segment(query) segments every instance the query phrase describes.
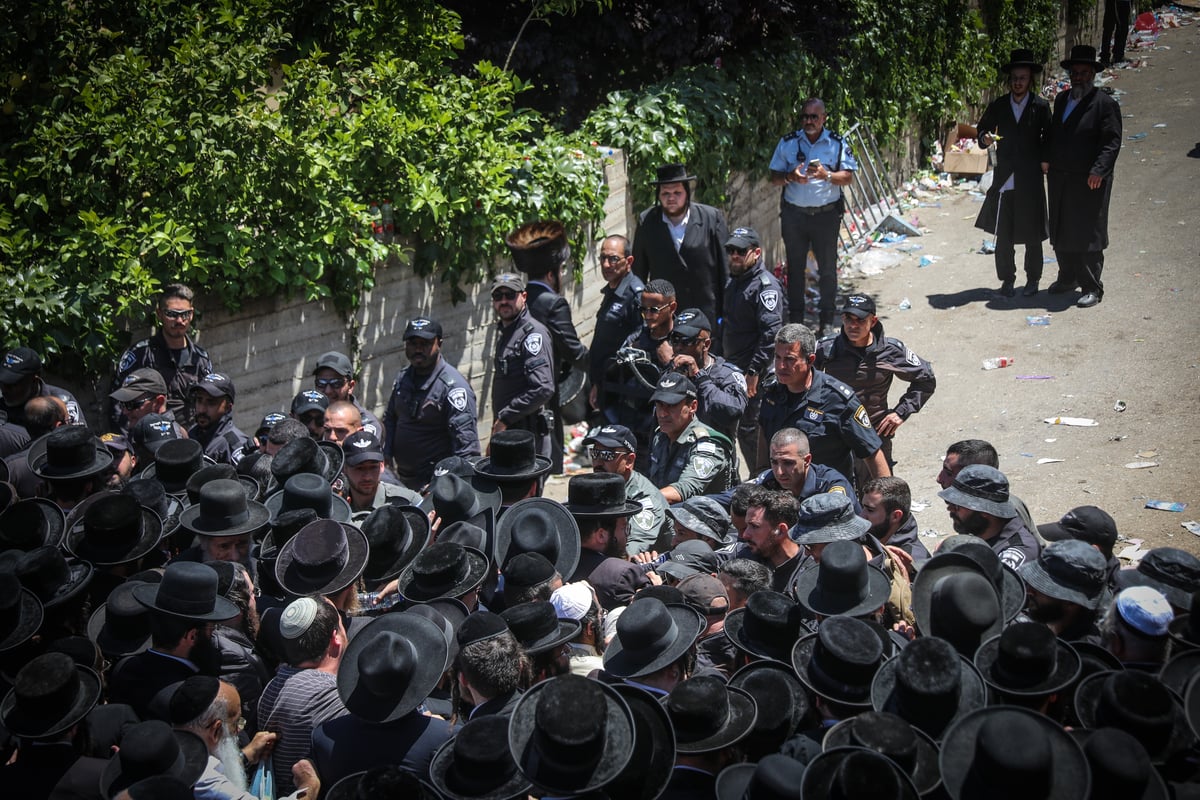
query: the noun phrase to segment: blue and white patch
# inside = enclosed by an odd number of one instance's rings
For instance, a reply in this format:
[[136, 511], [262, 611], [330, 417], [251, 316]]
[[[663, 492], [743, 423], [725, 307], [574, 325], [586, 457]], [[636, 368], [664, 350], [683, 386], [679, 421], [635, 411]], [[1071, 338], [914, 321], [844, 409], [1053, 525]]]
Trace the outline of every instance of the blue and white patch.
[[815, 408], [809, 407], [804, 410], [803, 418], [809, 421], [815, 422], [819, 422], [823, 419], [824, 412]]
[[536, 356], [543, 350], [543, 336], [539, 333], [532, 333], [525, 338], [523, 342], [524, 348], [532, 355]]
[[465, 411], [468, 405], [468, 397], [466, 389], [462, 388], [455, 388], [448, 393], [447, 398], [451, 406], [460, 412]]
[[697, 455], [692, 458], [690, 462], [693, 469], [699, 478], [706, 480], [710, 479], [716, 475], [720, 465], [718, 459], [705, 455]]
[[1024, 551], [1018, 548], [1006, 548], [999, 556], [999, 560], [1004, 564], [1015, 570], [1019, 569], [1026, 559]]
[[775, 290], [769, 290], [760, 292], [759, 299], [763, 306], [769, 311], [775, 311], [778, 305], [779, 297], [779, 292]]
[[702, 441], [697, 444], [695, 451], [696, 453], [718, 455], [720, 454], [720, 448], [715, 442], [709, 441]]
[[122, 355], [118, 367], [118, 373], [123, 373], [129, 371], [134, 365], [136, 361], [136, 353], [132, 350], [127, 350]]
[[363, 424], [362, 430], [369, 433], [374, 436], [378, 439], [380, 433], [377, 427], [373, 423], [367, 422]]
[[87, 423], [78, 404], [73, 400], [68, 399], [63, 401], [67, 408], [68, 422], [73, 425], [82, 425]]
[[620, 302], [614, 302], [610, 307], [609, 312], [611, 315], [616, 316], [620, 315], [623, 309], [624, 304]]
[[905, 361], [915, 367], [920, 366], [920, 358], [910, 349], [906, 347], [905, 350]]
[[743, 393], [747, 393], [748, 389], [745, 377], [743, 373], [739, 371], [733, 371], [732, 374], [734, 382], [739, 386]]
[[872, 428], [872, 425], [868, 415], [863, 405], [859, 405], [858, 409], [854, 412], [854, 420], [862, 426], [866, 428]]

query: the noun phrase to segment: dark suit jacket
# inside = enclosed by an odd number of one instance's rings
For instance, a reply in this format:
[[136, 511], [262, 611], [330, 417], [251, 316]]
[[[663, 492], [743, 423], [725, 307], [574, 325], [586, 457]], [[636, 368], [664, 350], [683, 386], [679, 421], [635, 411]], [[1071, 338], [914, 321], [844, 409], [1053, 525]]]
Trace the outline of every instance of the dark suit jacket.
[[715, 787], [716, 776], [694, 770], [676, 767], [673, 771], [671, 779], [665, 791], [659, 796], [659, 800], [712, 800], [716, 798]]
[[581, 341], [574, 325], [569, 304], [562, 296], [543, 284], [531, 282], [527, 288], [527, 302], [531, 315], [549, 330], [553, 344], [555, 361], [558, 373], [556, 377], [559, 382], [569, 372], [572, 366], [578, 364], [582, 367], [588, 356], [588, 349]]
[[176, 659], [149, 650], [125, 658], [114, 667], [108, 686], [109, 698], [113, 703], [127, 703], [142, 720], [153, 719], [149, 714], [150, 703], [158, 692], [170, 684], [183, 681], [197, 672]]
[[724, 287], [728, 277], [728, 263], [724, 248], [729, 233], [723, 213], [714, 207], [693, 202], [690, 207], [690, 216], [681, 247], [677, 251], [662, 215], [661, 207], [657, 205], [642, 213], [633, 243], [633, 272], [644, 281], [660, 278], [668, 280], [675, 288], [679, 310], [693, 307], [700, 308], [715, 327], [722, 313]]
[[[3, 796], [25, 800], [45, 800], [63, 777], [79, 758], [70, 743], [52, 744], [25, 743], [18, 749], [17, 762], [0, 767], [0, 792]], [[98, 795], [99, 777], [97, 773], [95, 787]]]
[[978, 124], [978, 130], [1003, 136], [996, 144], [997, 161], [992, 184], [975, 224], [979, 228], [994, 233], [1002, 186], [1013, 176], [1014, 188], [1004, 194], [1004, 201], [1012, 203], [1014, 214], [1013, 242], [1020, 243], [1044, 241], [1047, 236], [1045, 182], [1040, 163], [1048, 160], [1047, 144], [1051, 115], [1050, 104], [1042, 97], [1030, 95], [1019, 121], [1013, 116], [1011, 95], [1006, 93], [991, 103], [985, 111]]
[[438, 747], [452, 737], [453, 730], [447, 721], [422, 715], [414, 711], [393, 722], [381, 724], [372, 723], [350, 714], [321, 724], [312, 734], [312, 758], [323, 785], [330, 785], [349, 774], [379, 766], [396, 765], [427, 780], [431, 760]]
[[58, 782], [49, 796], [49, 800], [104, 800], [99, 788], [101, 776], [105, 767], [109, 763], [106, 759], [84, 756], [76, 760]]
[[[1079, 100], [1069, 117], [1063, 118], [1070, 91], [1063, 91], [1056, 97], [1050, 131], [1048, 189], [1050, 239], [1056, 249], [1067, 252], [1101, 251], [1108, 246], [1107, 221], [1115, 162], [1121, 150], [1122, 136], [1121, 108], [1113, 98], [1096, 88]], [[1086, 182], [1089, 174], [1105, 176], [1100, 189], [1089, 189]]]

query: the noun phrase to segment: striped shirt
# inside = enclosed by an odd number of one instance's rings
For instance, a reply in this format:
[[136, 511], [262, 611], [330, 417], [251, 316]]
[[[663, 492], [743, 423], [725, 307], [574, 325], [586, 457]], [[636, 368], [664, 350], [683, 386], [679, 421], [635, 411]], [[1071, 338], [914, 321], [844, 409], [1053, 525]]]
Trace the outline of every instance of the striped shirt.
[[323, 722], [342, 716], [348, 713], [338, 695], [335, 675], [313, 669], [299, 669], [283, 664], [263, 691], [259, 704], [259, 726], [261, 730], [277, 733], [279, 737], [272, 752], [272, 762], [277, 797], [294, 792], [292, 768], [296, 762], [311, 755], [311, 731]]

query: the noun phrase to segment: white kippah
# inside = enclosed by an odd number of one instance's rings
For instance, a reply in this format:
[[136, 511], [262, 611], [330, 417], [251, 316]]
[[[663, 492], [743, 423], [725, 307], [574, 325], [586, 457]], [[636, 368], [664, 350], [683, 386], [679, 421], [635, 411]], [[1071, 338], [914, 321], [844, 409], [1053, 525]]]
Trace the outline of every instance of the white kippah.
[[318, 608], [318, 601], [308, 597], [302, 597], [288, 604], [281, 616], [280, 623], [280, 632], [283, 637], [290, 640], [298, 638], [306, 632], [315, 618]]
[[582, 620], [593, 604], [593, 594], [591, 588], [586, 582], [582, 581], [563, 585], [552, 593], [550, 600], [556, 611], [559, 618], [566, 618], [574, 620]]
[[1115, 606], [1123, 621], [1146, 636], [1158, 637], [1167, 636], [1168, 627], [1174, 616], [1170, 604], [1164, 595], [1156, 589], [1146, 586], [1136, 586], [1122, 590], [1117, 596]]

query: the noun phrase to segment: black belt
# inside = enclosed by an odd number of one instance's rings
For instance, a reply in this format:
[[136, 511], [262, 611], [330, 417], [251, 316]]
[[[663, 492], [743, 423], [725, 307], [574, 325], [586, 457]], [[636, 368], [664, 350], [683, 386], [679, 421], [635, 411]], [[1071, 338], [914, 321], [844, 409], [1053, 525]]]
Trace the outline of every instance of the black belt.
[[815, 215], [838, 209], [840, 201], [835, 201], [824, 205], [815, 207], [809, 206], [799, 206], [794, 204], [788, 203], [789, 206], [802, 213], [808, 215]]

